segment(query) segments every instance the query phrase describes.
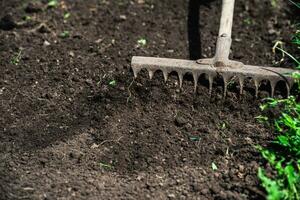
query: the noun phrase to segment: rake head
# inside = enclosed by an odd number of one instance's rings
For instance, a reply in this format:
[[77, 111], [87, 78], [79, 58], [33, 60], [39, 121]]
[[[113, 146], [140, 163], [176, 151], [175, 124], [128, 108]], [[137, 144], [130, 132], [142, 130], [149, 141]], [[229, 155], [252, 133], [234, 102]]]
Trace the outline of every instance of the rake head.
[[231, 38], [233, 18], [234, 6], [235, 0], [223, 0], [219, 34], [216, 46], [216, 52], [214, 57], [209, 59], [202, 59], [195, 61], [175, 59], [158, 58], [148, 57], [132, 57], [132, 67], [135, 78], [142, 68], [147, 68], [151, 80], [157, 69], [163, 72], [165, 82], [168, 78], [168, 75], [172, 72], [177, 72], [179, 79], [180, 87], [182, 87], [183, 78], [186, 73], [189, 73], [193, 75], [195, 87], [195, 92], [197, 87], [198, 78], [204, 73], [209, 79], [209, 92], [211, 95], [212, 89], [213, 81], [216, 76], [220, 76], [223, 77], [224, 85], [224, 96], [226, 96], [228, 83], [234, 78], [237, 78], [240, 86], [240, 93], [242, 94], [246, 79], [251, 78], [254, 82], [257, 97], [259, 87], [262, 81], [269, 81], [271, 86], [271, 97], [273, 97], [276, 85], [280, 81], [284, 81], [287, 89], [287, 94], [288, 96], [294, 82], [291, 74], [299, 71], [285, 68], [265, 67], [259, 66], [245, 65], [241, 62], [229, 60], [229, 57], [232, 40]]
[[139, 72], [143, 69], [147, 69], [150, 79], [152, 79], [156, 71], [162, 71], [165, 81], [167, 81], [168, 77], [171, 72], [175, 72], [178, 74], [179, 82], [180, 87], [182, 87], [183, 79], [184, 75], [188, 73], [193, 75], [194, 83], [194, 88], [196, 92], [198, 83], [198, 79], [201, 75], [205, 74], [208, 78], [209, 84], [209, 93], [211, 94], [212, 91], [213, 81], [215, 77], [220, 76], [223, 78], [224, 84], [224, 96], [226, 96], [227, 91], [227, 87], [229, 83], [233, 78], [237, 79], [240, 87], [240, 94], [243, 94], [243, 90], [245, 81], [249, 78], [253, 80], [255, 86], [256, 96], [258, 95], [258, 90], [261, 82], [266, 80], [270, 82], [271, 90], [271, 97], [273, 97], [276, 86], [279, 81], [284, 81], [287, 89], [287, 94], [289, 95], [292, 86], [294, 82], [291, 75], [295, 70], [285, 68], [267, 67], [256, 66], [248, 65], [243, 65], [242, 63], [234, 61], [229, 61], [227, 65], [215, 67], [214, 59], [203, 59], [195, 61], [188, 60], [174, 59], [162, 58], [146, 57], [142, 57], [136, 56], [132, 58], [132, 64], [131, 64], [135, 79]]

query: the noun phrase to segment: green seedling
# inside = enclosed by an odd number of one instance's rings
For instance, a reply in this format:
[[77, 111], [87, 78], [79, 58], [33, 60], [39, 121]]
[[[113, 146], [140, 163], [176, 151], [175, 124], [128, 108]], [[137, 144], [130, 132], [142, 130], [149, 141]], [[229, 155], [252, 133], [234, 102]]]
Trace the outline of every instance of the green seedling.
[[17, 55], [13, 56], [12, 60], [11, 58], [11, 63], [15, 65], [18, 65], [19, 64], [22, 57], [22, 51], [20, 50]]
[[279, 4], [278, 0], [271, 0], [271, 6], [274, 8], [278, 8], [278, 2]]
[[112, 165], [100, 162], [100, 167], [104, 169], [109, 169], [110, 170], [114, 167]]
[[59, 36], [62, 38], [68, 38], [70, 36], [70, 32], [68, 31], [63, 31]]
[[226, 122], [223, 122], [218, 125], [218, 126], [220, 130], [224, 130], [228, 127]]
[[32, 17], [27, 15], [23, 17], [23, 20], [26, 21], [31, 21], [32, 19]]
[[53, 8], [53, 7], [57, 7], [58, 5], [58, 0], [49, 0], [47, 6]]
[[251, 18], [246, 18], [245, 20], [244, 18], [244, 23], [247, 25], [251, 25], [252, 23], [252, 22]]
[[211, 165], [213, 171], [219, 170], [218, 169], [218, 167], [217, 166], [213, 161]]
[[256, 119], [256, 120], [261, 123], [266, 123], [268, 121], [268, 117], [260, 115], [254, 118]]
[[139, 39], [137, 42], [138, 46], [142, 47], [145, 46], [146, 46], [147, 42], [147, 40], [143, 38]]
[[70, 18], [71, 14], [72, 13], [66, 12], [63, 17], [64, 17], [64, 20], [66, 20]]
[[[272, 49], [273, 53], [277, 52], [275, 51], [278, 50], [282, 53], [282, 57], [281, 61], [283, 61], [284, 57], [284, 55], [286, 55], [292, 59], [296, 64], [297, 66], [296, 68], [300, 69], [300, 61], [297, 59], [292, 55], [286, 51], [282, 48], [283, 44], [283, 42], [281, 41], [276, 41], [276, 43], [274, 45]], [[300, 43], [297, 37], [298, 37], [297, 34], [296, 35], [294, 38], [294, 43], [298, 44], [297, 43], [299, 42]], [[296, 31], [299, 32], [299, 31], [300, 30]], [[296, 40], [295, 38], [296, 37]], [[279, 46], [281, 47], [278, 47]]]
[[190, 139], [192, 141], [200, 141], [201, 138], [198, 136], [191, 136]]
[[227, 85], [228, 89], [233, 88], [234, 88], [235, 83], [234, 79], [231, 79], [228, 83]]
[[108, 84], [111, 86], [116, 86], [117, 82], [116, 84], [116, 80], [111, 80]]

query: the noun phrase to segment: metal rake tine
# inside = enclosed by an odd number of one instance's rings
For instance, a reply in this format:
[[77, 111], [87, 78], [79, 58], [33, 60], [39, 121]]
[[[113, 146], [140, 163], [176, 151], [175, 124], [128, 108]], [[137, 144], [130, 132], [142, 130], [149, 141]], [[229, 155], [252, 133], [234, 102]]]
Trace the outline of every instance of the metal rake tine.
[[194, 93], [198, 92], [197, 91], [197, 88], [199, 75], [195, 73], [193, 73], [194, 85]]
[[255, 90], [255, 97], [257, 98], [258, 97], [258, 93], [260, 81], [259, 80], [254, 78]]
[[243, 77], [239, 77], [240, 93], [240, 95], [243, 95], [244, 79]]
[[[215, 55], [211, 58], [207, 58], [194, 61], [190, 60], [144, 57], [138, 57], [134, 56], [132, 59], [132, 67], [134, 71], [134, 76], [136, 77], [139, 71], [146, 66], [149, 71], [150, 80], [152, 78], [156, 70], [163, 70], [165, 82], [168, 77], [168, 72], [176, 71], [178, 73], [180, 89], [182, 88], [183, 80], [183, 75], [186, 73], [199, 74], [204, 73], [208, 75], [209, 83], [209, 95], [211, 97], [214, 78], [217, 74], [225, 75], [224, 82], [224, 97], [227, 95], [227, 86], [228, 78], [235, 76], [239, 77], [240, 87], [240, 94], [243, 94], [244, 86], [244, 78], [250, 78], [254, 80], [255, 88], [255, 97], [258, 97], [258, 92], [261, 80], [281, 80], [289, 82], [286, 86], [288, 91], [287, 93], [289, 96], [292, 85], [293, 77], [290, 75], [295, 72], [299, 72], [299, 70], [294, 70], [286, 68], [269, 67], [250, 65], [246, 65], [241, 62], [228, 59], [229, 58], [232, 40], [232, 29], [234, 9], [235, 0], [222, 0], [222, 7], [219, 31], [216, 44]], [[276, 84], [275, 82], [271, 82], [271, 96], [274, 96]], [[194, 84], [194, 89], [196, 92], [197, 86], [197, 79]]]
[[163, 71], [164, 81], [167, 82], [168, 78], [168, 72], [164, 70]]
[[285, 82], [287, 90], [287, 97], [290, 96], [290, 92], [291, 88], [288, 82]]
[[209, 96], [213, 95], [212, 94], [213, 80], [214, 79], [213, 75], [209, 74], [208, 77], [209, 75]]
[[227, 94], [228, 84], [228, 80], [231, 79], [227, 76], [223, 74], [222, 77], [223, 77], [224, 89], [224, 95], [223, 93], [224, 98], [225, 98]]
[[271, 82], [270, 80], [271, 92], [271, 98], [275, 97], [274, 96], [275, 90], [277, 83], [277, 81], [276, 80], [272, 80]]
[[135, 80], [136, 79], [140, 70], [139, 69], [139, 68], [132, 67], [133, 72], [134, 76]]
[[154, 75], [154, 71], [150, 70], [148, 70], [149, 74], [150, 81], [151, 80], [152, 80]]
[[182, 72], [177, 72], [179, 80], [179, 84], [180, 88], [182, 88], [183, 82], [183, 76]]
[[194, 91], [196, 91], [198, 86], [198, 79], [200, 74], [206, 74], [209, 82], [209, 96], [211, 96], [213, 87], [214, 79], [218, 74], [222, 75], [224, 83], [224, 96], [227, 96], [229, 78], [233, 77], [237, 77], [240, 79], [236, 81], [238, 81], [240, 85], [240, 94], [244, 94], [245, 82], [246, 78], [251, 78], [251, 82], [253, 81], [255, 85], [255, 97], [258, 97], [258, 91], [260, 86], [261, 80], [269, 80], [272, 86], [271, 92], [270, 96], [274, 96], [277, 81], [285, 81], [288, 92], [287, 93], [289, 96], [291, 87], [293, 83], [293, 79], [290, 75], [294, 70], [286, 68], [264, 67], [249, 65], [238, 66], [234, 65], [235, 61], [231, 63], [233, 67], [230, 65], [224, 67], [217, 68], [210, 64], [210, 60], [203, 60], [200, 65], [198, 61], [175, 59], [158, 58], [150, 57], [134, 57], [132, 63], [132, 67], [135, 77], [137, 76], [139, 72], [143, 69], [147, 69], [149, 73], [150, 78], [152, 78], [156, 70], [161, 70], [163, 73], [165, 81], [168, 79], [169, 72], [176, 71], [179, 78], [178, 83], [181, 89], [183, 85], [183, 78], [185, 73], [192, 73], [194, 80]]

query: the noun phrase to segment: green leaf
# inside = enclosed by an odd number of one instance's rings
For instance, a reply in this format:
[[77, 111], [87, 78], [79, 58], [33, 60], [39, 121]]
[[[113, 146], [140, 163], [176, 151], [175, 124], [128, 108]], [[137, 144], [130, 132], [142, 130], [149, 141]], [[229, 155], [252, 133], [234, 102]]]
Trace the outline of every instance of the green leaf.
[[211, 165], [213, 171], [217, 170], [219, 168], [217, 166], [213, 161]]
[[113, 80], [109, 82], [109, 85], [112, 86], [116, 86], [116, 80]]
[[191, 139], [189, 140], [194, 141], [200, 141], [200, 137], [198, 136], [193, 136], [189, 138]]
[[291, 116], [285, 113], [282, 114], [283, 118], [284, 119], [282, 119], [284, 124], [289, 127], [295, 129], [296, 127], [295, 126], [295, 122]]
[[261, 111], [263, 111], [267, 109], [268, 108], [268, 104], [264, 104], [260, 105], [260, 107]]
[[62, 38], [68, 38], [70, 36], [70, 32], [69, 31], [66, 31], [62, 32], [59, 36]]
[[64, 18], [65, 20], [69, 18], [71, 15], [72, 14], [68, 12], [64, 14]]
[[260, 122], [260, 123], [264, 123], [268, 121], [268, 117], [260, 115], [254, 118]]
[[100, 162], [100, 167], [106, 169], [111, 169], [114, 167], [112, 165], [108, 164], [107, 164]]
[[137, 41], [139, 47], [140, 46], [146, 46], [147, 42], [146, 39], [142, 38]]
[[278, 140], [280, 145], [287, 147], [289, 146], [289, 140], [286, 136], [282, 135], [281, 135], [277, 137]]
[[47, 5], [49, 6], [47, 7], [57, 7], [58, 5], [58, 0], [49, 0]]
[[284, 197], [284, 193], [281, 191], [281, 187], [278, 182], [275, 181], [271, 179], [266, 176], [264, 170], [260, 168], [258, 170], [258, 176], [262, 183], [262, 185], [266, 190], [268, 194], [267, 197], [268, 200], [280, 200]]
[[287, 165], [284, 169], [285, 174], [286, 174], [289, 185], [292, 187], [292, 185], [294, 185], [297, 181], [297, 175], [294, 168], [290, 163], [289, 165]]
[[262, 149], [261, 152], [264, 158], [270, 162], [270, 164], [275, 165], [276, 157], [275, 153], [270, 151], [266, 149]]

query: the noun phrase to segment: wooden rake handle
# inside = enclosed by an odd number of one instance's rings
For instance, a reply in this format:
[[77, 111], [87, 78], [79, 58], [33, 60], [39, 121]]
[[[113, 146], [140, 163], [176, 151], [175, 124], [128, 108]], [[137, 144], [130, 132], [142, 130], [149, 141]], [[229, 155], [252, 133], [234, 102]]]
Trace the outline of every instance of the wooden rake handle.
[[230, 50], [232, 41], [231, 37], [233, 20], [234, 8], [235, 0], [223, 0], [222, 5], [222, 12], [221, 16], [219, 32], [214, 59], [215, 66], [225, 66], [226, 63], [229, 59]]

